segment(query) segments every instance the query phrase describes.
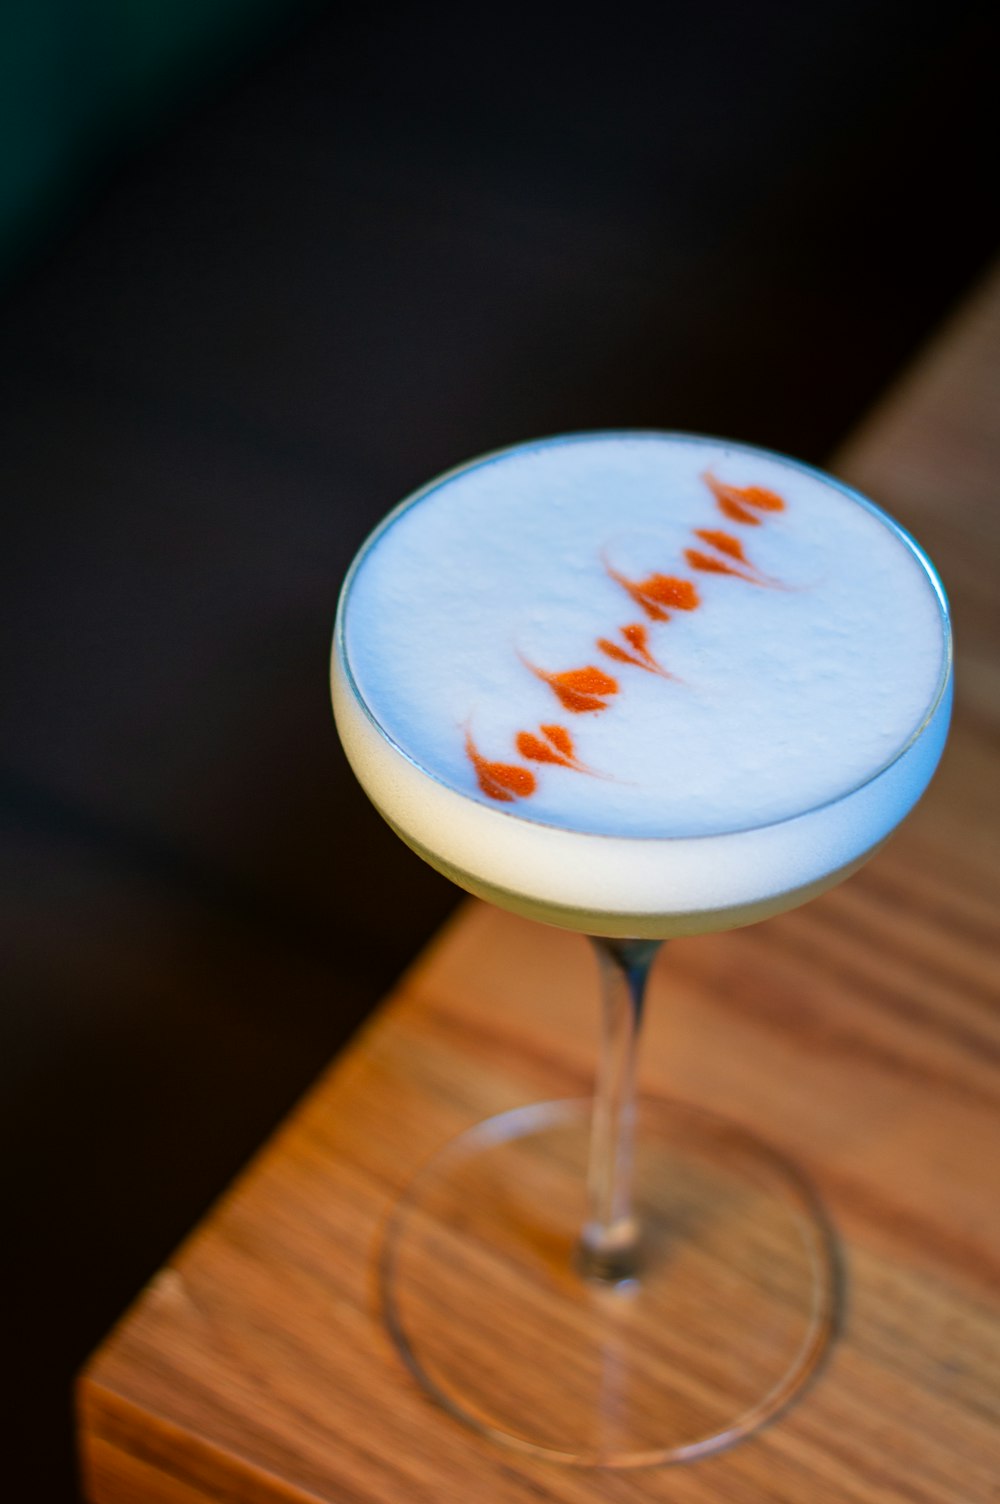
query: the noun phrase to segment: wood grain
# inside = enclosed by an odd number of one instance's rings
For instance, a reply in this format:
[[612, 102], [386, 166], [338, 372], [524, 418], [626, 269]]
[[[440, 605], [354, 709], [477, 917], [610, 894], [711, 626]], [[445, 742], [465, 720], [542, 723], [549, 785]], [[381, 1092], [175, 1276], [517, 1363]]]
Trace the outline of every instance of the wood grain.
[[996, 475], [1000, 472], [1000, 276], [993, 277], [836, 461], [838, 469], [888, 506], [929, 547], [953, 595], [960, 652], [956, 730], [931, 794], [880, 856], [850, 882], [803, 909], [744, 931], [673, 943], [657, 963], [643, 1065], [644, 1089], [679, 1092], [742, 1120], [804, 1164], [818, 1186], [845, 1242], [850, 1292], [844, 1332], [821, 1380], [780, 1422], [722, 1456], [686, 1468], [604, 1475], [530, 1462], [477, 1438], [426, 1400], [399, 1363], [374, 1311], [373, 1256], [392, 1201], [417, 1166], [447, 1138], [491, 1112], [539, 1098], [585, 1092], [594, 1060], [591, 959], [583, 942], [470, 902], [104, 1343], [79, 1383], [79, 1428], [86, 1489], [93, 1504], [312, 1501], [358, 1504], [659, 1502], [702, 1504], [979, 1504], [1000, 1498], [1000, 1026], [996, 937], [1000, 832]]

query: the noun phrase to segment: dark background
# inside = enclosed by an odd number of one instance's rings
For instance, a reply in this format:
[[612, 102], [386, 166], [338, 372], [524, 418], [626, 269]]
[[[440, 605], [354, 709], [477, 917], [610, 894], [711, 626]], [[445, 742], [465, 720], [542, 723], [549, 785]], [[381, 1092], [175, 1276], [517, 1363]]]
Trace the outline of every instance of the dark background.
[[[989, 134], [996, 43], [975, 7], [827, 1], [726, 7], [664, 2], [653, 20], [627, 6], [587, 12], [459, 6], [253, 9], [252, 29], [230, 17], [199, 55], [178, 45], [155, 90], [132, 87], [130, 109], [65, 161], [56, 192], [36, 163], [37, 200], [8, 237], [0, 329], [0, 414], [5, 507], [3, 676], [4, 996], [0, 1084], [6, 1117], [7, 1300], [15, 1319], [5, 1497], [72, 1500], [71, 1376], [90, 1348], [448, 911], [455, 894], [382, 828], [349, 776], [328, 716], [325, 664], [338, 582], [364, 534], [391, 505], [438, 470], [496, 446], [559, 430], [625, 425], [714, 431], [822, 461], [974, 279], [994, 250]], [[56, 115], [73, 72], [71, 51], [49, 101]]]

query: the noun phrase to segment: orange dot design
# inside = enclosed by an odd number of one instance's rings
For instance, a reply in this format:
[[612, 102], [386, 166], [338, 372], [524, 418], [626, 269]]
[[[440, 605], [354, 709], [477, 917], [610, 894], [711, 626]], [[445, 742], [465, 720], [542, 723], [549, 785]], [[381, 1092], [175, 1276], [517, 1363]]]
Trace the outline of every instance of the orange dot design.
[[[705, 547], [686, 547], [682, 554], [689, 567], [702, 573], [734, 577], [755, 586], [785, 589], [781, 582], [767, 577], [749, 558], [739, 537], [718, 528], [692, 528], [692, 533]], [[697, 610], [702, 604], [696, 584], [689, 579], [657, 572], [635, 581], [615, 569], [604, 554], [603, 563], [610, 578], [624, 590], [652, 623], [668, 623], [673, 612]], [[526, 668], [550, 688], [564, 709], [576, 714], [606, 712], [621, 687], [616, 679], [595, 665], [555, 672], [542, 668], [520, 655]], [[512, 803], [535, 794], [538, 784], [534, 772], [522, 764], [485, 759], [467, 730], [464, 746], [482, 792], [497, 802]], [[719, 511], [727, 520], [746, 526], [761, 526], [764, 514], [783, 512], [787, 506], [779, 495], [759, 486], [738, 487], [721, 481], [707, 471], [701, 478], [711, 491]], [[578, 759], [572, 738], [566, 728], [554, 723], [543, 723], [534, 731], [520, 730], [514, 738], [517, 754], [528, 762], [561, 767], [587, 774], [594, 772]], [[677, 679], [658, 661], [649, 644], [649, 629], [639, 621], [617, 628], [617, 639], [602, 635], [594, 640], [598, 650], [613, 661], [673, 680]]]

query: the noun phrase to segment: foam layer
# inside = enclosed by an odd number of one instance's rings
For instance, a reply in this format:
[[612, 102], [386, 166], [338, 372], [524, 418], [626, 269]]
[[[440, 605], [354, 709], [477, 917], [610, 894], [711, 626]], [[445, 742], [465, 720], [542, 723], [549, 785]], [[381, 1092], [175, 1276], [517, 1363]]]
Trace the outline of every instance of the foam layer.
[[453, 472], [398, 509], [362, 551], [342, 598], [334, 663], [335, 707], [344, 744], [364, 785], [390, 822], [427, 857], [473, 890], [573, 927], [614, 929], [637, 919], [691, 929], [806, 889], [855, 862], [886, 834], [921, 793], [938, 758], [947, 722], [948, 637], [942, 598], [919, 551], [881, 513], [819, 473], [760, 451], [675, 435], [591, 435], [520, 447]]

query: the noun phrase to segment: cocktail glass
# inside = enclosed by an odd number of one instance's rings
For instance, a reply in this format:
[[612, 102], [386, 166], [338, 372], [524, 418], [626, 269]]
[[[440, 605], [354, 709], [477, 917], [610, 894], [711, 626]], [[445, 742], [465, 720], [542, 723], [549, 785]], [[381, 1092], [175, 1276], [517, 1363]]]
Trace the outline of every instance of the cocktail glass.
[[[402, 516], [462, 471], [497, 460], [493, 455], [433, 482], [390, 514], [358, 554], [341, 594], [331, 662], [337, 726], [354, 771], [387, 821], [417, 853], [468, 891], [517, 913], [588, 935], [598, 960], [603, 1023], [593, 1101], [556, 1101], [514, 1109], [480, 1124], [441, 1149], [417, 1174], [395, 1208], [379, 1257], [383, 1314], [401, 1356], [425, 1389], [453, 1415], [499, 1443], [554, 1462], [615, 1469], [691, 1461], [743, 1439], [783, 1410], [815, 1376], [837, 1331], [842, 1277], [835, 1236], [809, 1180], [779, 1152], [725, 1116], [677, 1099], [636, 1097], [637, 1048], [650, 969], [664, 939], [749, 924], [803, 903], [850, 875], [876, 850], [920, 797], [940, 757], [948, 727], [952, 670], [947, 602], [933, 567], [910, 536], [864, 498], [838, 488], [879, 519], [925, 572], [940, 609], [941, 671], [924, 717], [893, 755], [848, 791], [785, 819], [697, 838], [606, 837], [618, 860], [625, 840], [638, 864], [683, 856], [695, 868], [745, 860], [749, 848], [774, 872], [790, 852], [816, 851], [804, 881], [802, 861], [787, 859], [795, 881], [730, 905], [651, 912], [559, 906], [530, 889], [497, 884], [435, 839], [437, 804], [457, 796], [398, 746], [367, 703], [352, 669], [348, 627], [357, 572]], [[472, 843], [502, 840], [531, 864], [538, 826], [469, 799]], [[574, 861], [576, 833], [550, 831], [565, 862]]]

